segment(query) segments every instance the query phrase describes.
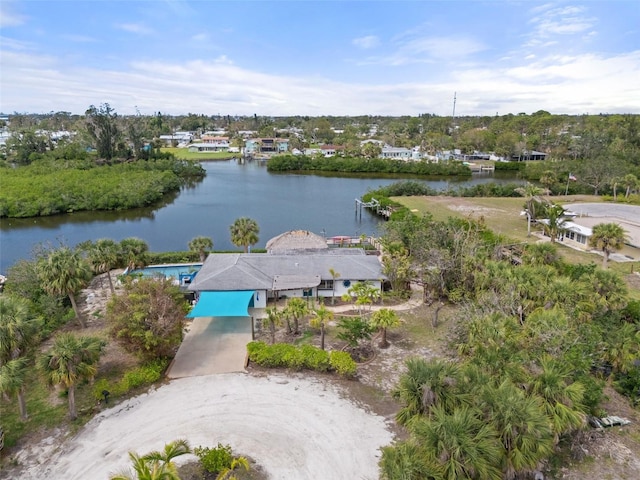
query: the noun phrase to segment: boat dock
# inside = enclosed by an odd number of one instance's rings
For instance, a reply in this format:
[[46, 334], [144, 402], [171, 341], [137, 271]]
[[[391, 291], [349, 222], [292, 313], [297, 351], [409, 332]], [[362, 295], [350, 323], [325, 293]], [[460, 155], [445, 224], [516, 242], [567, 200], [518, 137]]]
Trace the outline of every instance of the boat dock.
[[389, 206], [387, 207], [382, 206], [379, 201], [373, 198], [368, 202], [364, 202], [356, 197], [355, 202], [355, 210], [356, 216], [362, 217], [362, 208], [368, 208], [374, 211], [378, 215], [383, 217], [388, 220], [395, 209]]

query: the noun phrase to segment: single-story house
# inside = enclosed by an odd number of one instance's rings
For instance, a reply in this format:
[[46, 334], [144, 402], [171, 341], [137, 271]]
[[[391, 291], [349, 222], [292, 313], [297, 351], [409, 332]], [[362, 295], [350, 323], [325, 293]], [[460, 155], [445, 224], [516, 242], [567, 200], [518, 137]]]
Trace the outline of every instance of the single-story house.
[[[266, 308], [268, 300], [288, 297], [317, 298], [321, 297], [342, 296], [355, 282], [366, 281], [377, 288], [382, 289], [386, 277], [382, 271], [382, 265], [376, 256], [367, 255], [363, 249], [353, 248], [338, 249], [320, 248], [312, 249], [275, 250], [270, 253], [234, 253], [209, 255], [202, 267], [187, 289], [196, 292], [198, 302], [189, 316], [247, 316], [248, 308]], [[335, 278], [331, 274], [332, 270], [340, 276]], [[230, 315], [230, 311], [236, 312]]]

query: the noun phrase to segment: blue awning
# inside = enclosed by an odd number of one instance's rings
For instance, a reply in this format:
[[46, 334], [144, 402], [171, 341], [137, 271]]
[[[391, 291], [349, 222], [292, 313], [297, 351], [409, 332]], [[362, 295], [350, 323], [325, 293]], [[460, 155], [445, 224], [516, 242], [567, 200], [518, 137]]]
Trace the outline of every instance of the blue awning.
[[248, 291], [205, 291], [201, 292], [197, 303], [187, 316], [188, 318], [201, 317], [242, 317], [249, 316], [248, 312], [248, 308], [255, 292], [252, 290]]

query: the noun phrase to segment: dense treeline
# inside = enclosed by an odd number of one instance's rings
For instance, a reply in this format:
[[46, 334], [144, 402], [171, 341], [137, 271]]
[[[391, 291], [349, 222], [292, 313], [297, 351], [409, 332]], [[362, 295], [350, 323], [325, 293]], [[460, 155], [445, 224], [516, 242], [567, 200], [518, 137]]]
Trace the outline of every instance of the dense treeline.
[[172, 158], [163, 158], [105, 165], [98, 165], [90, 159], [63, 161], [45, 158], [15, 169], [8, 166], [0, 167], [3, 187], [0, 193], [0, 217], [25, 217], [42, 216], [84, 210], [119, 210], [149, 205], [161, 199], [166, 193], [178, 190], [185, 181], [204, 177], [204, 171], [200, 165], [194, 163]]
[[267, 170], [274, 172], [301, 171], [332, 172], [399, 174], [433, 176], [471, 176], [471, 170], [460, 162], [430, 163], [425, 161], [409, 162], [400, 160], [335, 157], [325, 158], [314, 158], [306, 156], [282, 155], [271, 158], [267, 164]]
[[524, 247], [521, 266], [495, 256], [502, 240], [474, 221], [453, 219], [443, 222], [406, 213], [386, 224], [385, 244], [392, 255], [408, 255], [414, 282], [423, 286], [425, 301], [430, 302], [449, 302], [458, 305], [450, 357], [445, 360], [413, 359], [407, 362], [407, 372], [402, 375], [394, 393], [402, 406], [395, 419], [408, 430], [409, 438], [384, 449], [381, 462], [382, 479], [521, 478], [540, 468], [556, 452], [563, 441], [578, 435], [588, 415], [601, 415], [604, 382], [610, 382], [622, 393], [637, 401], [640, 371], [634, 360], [640, 352], [640, 318], [638, 302], [629, 299], [624, 281], [615, 273], [590, 265], [573, 265], [562, 262], [553, 244], [532, 244]]

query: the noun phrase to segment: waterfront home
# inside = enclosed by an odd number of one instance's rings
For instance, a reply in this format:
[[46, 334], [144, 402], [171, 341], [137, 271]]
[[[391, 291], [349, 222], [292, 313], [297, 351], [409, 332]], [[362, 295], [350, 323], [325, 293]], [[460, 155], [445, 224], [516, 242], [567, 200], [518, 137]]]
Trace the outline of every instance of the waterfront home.
[[357, 282], [367, 282], [381, 290], [386, 277], [382, 271], [382, 266], [376, 255], [366, 255], [365, 250], [358, 248], [328, 248], [325, 238], [304, 230], [296, 230], [277, 236], [267, 243], [267, 253], [231, 253], [210, 255], [187, 289], [196, 293], [199, 302], [189, 316], [217, 316], [220, 311], [229, 312], [229, 301], [237, 303], [237, 311], [246, 316], [248, 307], [265, 308], [269, 301], [285, 297], [298, 297], [312, 299], [323, 297], [342, 296]]

